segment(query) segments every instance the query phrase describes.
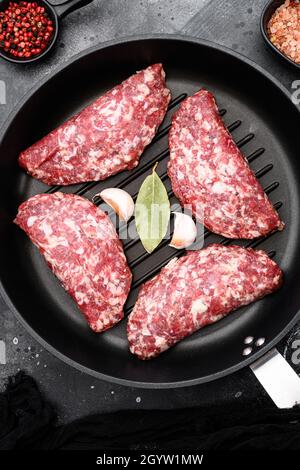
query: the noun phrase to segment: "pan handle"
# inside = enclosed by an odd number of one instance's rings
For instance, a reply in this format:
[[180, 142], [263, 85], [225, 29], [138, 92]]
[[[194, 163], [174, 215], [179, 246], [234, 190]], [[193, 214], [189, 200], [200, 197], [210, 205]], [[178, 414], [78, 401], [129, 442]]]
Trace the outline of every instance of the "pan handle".
[[278, 408], [291, 408], [300, 402], [300, 378], [275, 347], [261, 358], [250, 365], [250, 367], [257, 378]]
[[94, 0], [66, 0], [60, 4], [53, 4], [49, 2], [54, 9], [57, 15], [60, 19], [64, 17], [73, 11], [85, 6], [92, 2]]

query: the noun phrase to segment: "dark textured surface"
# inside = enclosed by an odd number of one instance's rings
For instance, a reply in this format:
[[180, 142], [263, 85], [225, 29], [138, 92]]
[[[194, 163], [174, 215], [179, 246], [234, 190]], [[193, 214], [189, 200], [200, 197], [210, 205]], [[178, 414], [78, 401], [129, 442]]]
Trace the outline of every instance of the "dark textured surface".
[[[80, 11], [73, 13], [63, 21], [61, 35], [54, 54], [42, 63], [30, 66], [20, 67], [4, 62], [0, 62], [0, 80], [5, 81], [7, 90], [6, 105], [0, 104], [0, 125], [4, 122], [9, 113], [27, 90], [57, 66], [77, 53], [95, 44], [118, 37], [140, 33], [181, 33], [205, 38], [223, 44], [240, 52], [256, 61], [279, 79], [289, 90], [293, 80], [300, 79], [295, 69], [289, 68], [269, 52], [260, 35], [259, 26], [259, 15], [266, 0], [252, 0], [247, 2], [218, 0], [142, 0], [96, 0], [91, 4]], [[134, 408], [171, 408], [187, 406], [208, 405], [215, 403], [225, 404], [234, 400], [255, 400], [260, 401], [265, 397], [265, 393], [248, 368], [217, 382], [186, 389], [159, 391], [138, 390], [109, 384], [92, 378], [71, 368], [55, 358], [36, 343], [18, 322], [1, 300], [0, 339], [6, 343], [6, 364], [2, 364], [3, 360], [3, 343], [0, 343], [0, 384], [3, 386], [7, 376], [14, 373], [19, 369], [23, 369], [36, 378], [42, 389], [57, 406], [61, 420], [66, 421], [92, 412]], [[297, 327], [291, 336], [281, 343], [280, 348], [290, 358], [292, 352], [293, 340], [297, 335]]]
[[185, 25], [182, 31], [187, 34], [205, 38], [222, 44], [250, 58], [262, 66], [283, 83], [289, 90], [293, 80], [299, 78], [299, 72], [291, 66], [287, 64], [279, 57], [269, 50], [262, 37], [260, 30], [260, 16], [263, 8], [268, 0], [250, 0], [243, 2], [236, 0], [221, 0], [217, 1], [211, 0], [208, 4]]

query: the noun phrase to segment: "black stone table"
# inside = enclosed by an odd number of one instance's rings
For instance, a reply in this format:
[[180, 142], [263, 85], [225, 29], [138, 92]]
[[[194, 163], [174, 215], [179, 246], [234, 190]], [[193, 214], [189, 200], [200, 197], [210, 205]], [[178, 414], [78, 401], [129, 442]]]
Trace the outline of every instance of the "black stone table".
[[[259, 26], [259, 19], [262, 8], [266, 0], [249, 0], [245, 3], [238, 0], [95, 0], [90, 5], [69, 15], [63, 22], [62, 32], [55, 52], [48, 60], [24, 68], [0, 61], [0, 126], [4, 122], [10, 112], [26, 92], [43, 77], [75, 54], [93, 45], [119, 37], [143, 33], [181, 33], [204, 38], [227, 46], [249, 57], [264, 67], [275, 76], [292, 92], [292, 82], [300, 78], [296, 69], [290, 68], [274, 56], [267, 49], [260, 35]], [[250, 370], [246, 369], [216, 382], [194, 387], [171, 390], [149, 390], [129, 388], [100, 381], [69, 367], [46, 351], [32, 338], [0, 299], [0, 387], [4, 386], [7, 377], [21, 369], [26, 371], [36, 379], [45, 394], [56, 404], [61, 421], [65, 422], [90, 413], [124, 409], [159, 408], [177, 408], [187, 406], [223, 404], [236, 400], [261, 402], [267, 399], [266, 394], [253, 376]], [[300, 332], [300, 325], [280, 344], [279, 348], [287, 357], [291, 355], [293, 341]], [[6, 87], [6, 105], [3, 96], [4, 83]], [[3, 349], [4, 342], [6, 347], [5, 355]]]

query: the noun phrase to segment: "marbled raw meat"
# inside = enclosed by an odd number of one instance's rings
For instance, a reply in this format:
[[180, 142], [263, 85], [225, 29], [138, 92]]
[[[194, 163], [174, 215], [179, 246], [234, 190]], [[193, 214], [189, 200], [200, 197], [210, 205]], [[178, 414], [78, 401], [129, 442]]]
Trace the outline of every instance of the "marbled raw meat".
[[205, 89], [201, 90], [185, 100], [173, 117], [171, 130], [169, 135], [170, 157], [168, 168], [168, 173], [171, 180], [173, 191], [183, 206], [189, 206], [200, 222], [213, 232], [229, 238], [237, 238], [251, 239], [266, 235], [276, 230], [282, 230], [284, 225], [255, 176], [248, 163], [230, 135], [224, 124], [220, 115], [213, 95]]
[[132, 76], [102, 96], [86, 108], [20, 154], [19, 163], [30, 175], [49, 185], [66, 185], [83, 182], [103, 180], [123, 170], [130, 170], [138, 165], [139, 159], [145, 148], [152, 140], [166, 113], [170, 98], [170, 92], [165, 83], [165, 73], [161, 64], [155, 64]]
[[148, 359], [153, 358], [174, 345], [181, 340], [200, 329], [221, 319], [232, 311], [261, 298], [277, 290], [282, 284], [282, 272], [276, 263], [270, 259], [264, 251], [257, 251], [236, 246], [225, 246], [218, 244], [213, 244], [204, 249], [195, 251], [190, 251], [179, 259], [175, 258], [164, 267], [158, 275], [144, 284], [139, 293], [137, 301], [133, 310], [129, 317], [127, 328], [128, 338], [131, 352], [141, 359]]
[[48, 264], [84, 315], [90, 327], [96, 332], [101, 332], [113, 326], [123, 318], [123, 307], [129, 293], [132, 276], [124, 254], [122, 245], [112, 223], [107, 215], [88, 200], [76, 195], [57, 192], [53, 194], [42, 194], [34, 196], [20, 205], [15, 223], [23, 229], [45, 258]]

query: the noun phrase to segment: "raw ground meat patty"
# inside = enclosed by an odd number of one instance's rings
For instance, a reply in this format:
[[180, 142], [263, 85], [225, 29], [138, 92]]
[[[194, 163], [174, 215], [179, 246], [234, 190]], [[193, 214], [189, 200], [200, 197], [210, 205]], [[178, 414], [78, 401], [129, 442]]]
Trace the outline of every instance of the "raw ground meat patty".
[[37, 195], [24, 202], [19, 208], [15, 223], [23, 229], [44, 256], [49, 266], [61, 282], [66, 291], [70, 294], [85, 317], [90, 327], [96, 332], [101, 332], [113, 326], [123, 318], [123, 306], [127, 298], [130, 288], [132, 276], [127, 264], [122, 245], [110, 220], [106, 214], [86, 199], [75, 195], [57, 192], [53, 194]]
[[201, 328], [219, 320], [235, 309], [248, 304], [269, 294], [278, 289], [282, 283], [282, 272], [275, 262], [270, 259], [265, 252], [234, 246], [227, 247], [222, 245], [213, 244], [204, 249], [190, 252], [179, 259], [175, 258], [163, 268], [157, 276], [143, 285], [139, 293], [137, 301], [128, 321], [127, 331], [131, 352], [141, 359], [148, 359], [153, 358]]
[[249, 166], [246, 160], [236, 145], [221, 119], [213, 94], [203, 89], [185, 100], [173, 117], [171, 130], [169, 135], [170, 157], [168, 168], [168, 173], [171, 180], [173, 190], [182, 205], [187, 205], [191, 207], [195, 216], [211, 231], [229, 238], [241, 238], [250, 239], [265, 235], [276, 230], [281, 230], [284, 226]]
[[102, 180], [123, 170], [128, 170], [137, 166], [141, 155], [145, 148], [152, 140], [165, 115], [170, 99], [170, 92], [165, 83], [165, 74], [161, 64], [155, 64], [135, 74], [108, 92], [78, 114], [23, 152], [19, 155], [19, 164], [32, 176], [49, 185], [65, 185], [82, 182]]

